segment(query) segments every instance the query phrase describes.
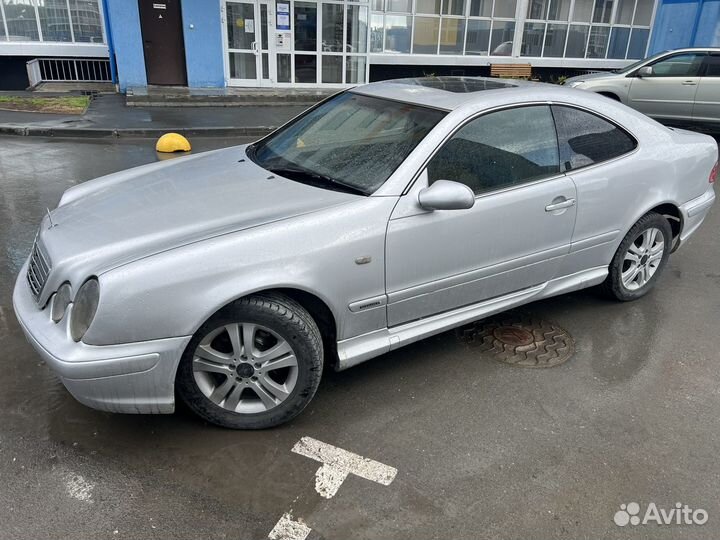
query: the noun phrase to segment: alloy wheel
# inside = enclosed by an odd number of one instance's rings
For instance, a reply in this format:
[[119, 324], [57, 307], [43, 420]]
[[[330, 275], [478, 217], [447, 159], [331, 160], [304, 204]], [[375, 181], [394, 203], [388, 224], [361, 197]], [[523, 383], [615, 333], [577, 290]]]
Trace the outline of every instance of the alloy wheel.
[[630, 245], [624, 256], [621, 277], [623, 286], [631, 292], [639, 289], [649, 282], [658, 269], [663, 258], [665, 247], [664, 235], [660, 229], [653, 227], [643, 230]]

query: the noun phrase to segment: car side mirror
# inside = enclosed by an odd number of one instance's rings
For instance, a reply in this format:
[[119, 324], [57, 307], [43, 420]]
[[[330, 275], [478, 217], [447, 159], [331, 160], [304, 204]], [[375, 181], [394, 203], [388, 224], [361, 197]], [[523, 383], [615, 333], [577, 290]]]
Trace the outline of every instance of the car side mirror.
[[653, 72], [653, 68], [650, 66], [644, 66], [640, 68], [639, 68], [637, 72], [637, 76], [640, 78], [648, 76], [652, 76]]
[[418, 201], [421, 207], [426, 210], [453, 210], [468, 209], [474, 206], [475, 198], [475, 194], [469, 187], [464, 184], [458, 182], [447, 180], [437, 180], [428, 187], [421, 190], [418, 195]]

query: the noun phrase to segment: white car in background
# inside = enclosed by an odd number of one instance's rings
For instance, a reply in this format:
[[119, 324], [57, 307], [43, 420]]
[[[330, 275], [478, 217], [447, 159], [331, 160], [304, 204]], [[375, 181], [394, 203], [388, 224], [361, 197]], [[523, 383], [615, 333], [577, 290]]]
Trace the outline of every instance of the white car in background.
[[720, 48], [689, 48], [664, 52], [638, 62], [616, 72], [606, 73], [596, 73], [570, 78], [565, 83], [567, 87], [593, 91], [621, 102], [663, 123], [686, 123], [703, 124], [720, 131]]

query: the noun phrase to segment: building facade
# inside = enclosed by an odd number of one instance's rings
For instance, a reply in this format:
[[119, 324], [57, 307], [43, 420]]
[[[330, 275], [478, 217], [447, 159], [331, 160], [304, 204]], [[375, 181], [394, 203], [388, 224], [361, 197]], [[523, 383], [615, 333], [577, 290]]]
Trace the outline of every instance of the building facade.
[[0, 76], [3, 68], [2, 58], [110, 58], [111, 75], [122, 90], [150, 84], [202, 87], [246, 86], [253, 87], [341, 87], [379, 78], [427, 73], [484, 74], [490, 64], [529, 63], [536, 69], [614, 69], [661, 50], [691, 46], [720, 46], [720, 0], [0, 0]]

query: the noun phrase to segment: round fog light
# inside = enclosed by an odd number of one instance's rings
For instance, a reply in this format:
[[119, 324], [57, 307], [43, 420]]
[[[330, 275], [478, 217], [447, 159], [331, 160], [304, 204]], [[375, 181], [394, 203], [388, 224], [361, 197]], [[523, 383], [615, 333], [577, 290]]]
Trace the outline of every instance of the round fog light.
[[80, 288], [73, 303], [70, 322], [70, 331], [72, 339], [77, 342], [81, 340], [91, 324], [97, 309], [99, 298], [99, 284], [96, 278], [91, 278], [84, 283]]
[[54, 297], [52, 302], [51, 317], [53, 322], [57, 323], [61, 321], [65, 314], [68, 306], [71, 300], [71, 296], [72, 290], [70, 284], [66, 282], [60, 286]]

